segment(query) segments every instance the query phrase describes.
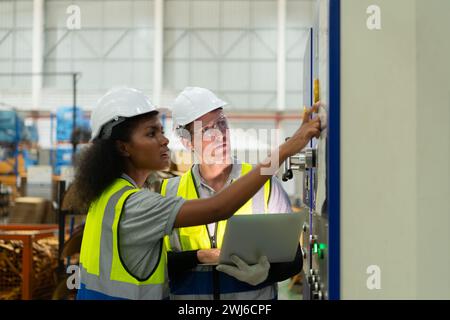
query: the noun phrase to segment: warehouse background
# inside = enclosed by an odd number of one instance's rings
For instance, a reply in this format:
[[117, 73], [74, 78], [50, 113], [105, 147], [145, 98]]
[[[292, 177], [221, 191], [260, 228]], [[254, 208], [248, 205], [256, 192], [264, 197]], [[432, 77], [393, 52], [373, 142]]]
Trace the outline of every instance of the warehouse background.
[[[284, 26], [286, 54], [285, 69], [285, 92], [277, 92], [277, 35], [279, 28], [277, 1], [181, 0], [165, 0], [160, 11], [155, 11], [155, 1], [146, 0], [72, 1], [47, 0], [40, 1], [44, 24], [39, 38], [42, 42], [42, 72], [81, 72], [82, 76], [79, 81], [80, 104], [90, 110], [100, 94], [113, 86], [125, 84], [145, 90], [162, 105], [168, 105], [177, 93], [187, 85], [193, 84], [209, 88], [229, 101], [234, 108], [252, 110], [277, 110], [277, 95], [285, 94], [285, 104], [281, 105], [280, 109], [298, 110], [302, 92], [302, 60], [307, 35], [312, 23], [313, 1], [297, 0], [284, 1], [286, 13]], [[2, 72], [31, 72], [33, 61], [33, 1], [18, 0], [0, 2], [0, 52]], [[12, 77], [1, 78], [2, 100], [7, 100], [24, 110], [43, 106], [51, 111], [60, 106], [61, 101], [71, 102], [71, 78], [44, 75], [42, 86], [42, 97], [35, 106], [30, 95], [31, 79]], [[65, 11], [74, 3], [80, 8], [81, 28], [73, 30], [67, 29], [67, 21], [72, 14]], [[155, 59], [163, 59], [161, 75], [155, 75]], [[157, 32], [163, 33], [161, 42], [155, 41]], [[163, 57], [156, 57], [161, 52]]]
[[[291, 133], [299, 119], [299, 111], [303, 101], [303, 57], [308, 33], [312, 23], [315, 2], [310, 0], [265, 1], [195, 0], [133, 0], [129, 1], [119, 0], [101, 1], [17, 0], [0, 2], [0, 103], [24, 112], [25, 121], [36, 128], [39, 147], [45, 150], [56, 149], [61, 141], [56, 135], [56, 115], [58, 108], [73, 106], [73, 73], [78, 73], [76, 84], [76, 105], [84, 111], [87, 118], [97, 99], [111, 87], [125, 85], [141, 89], [151, 97], [153, 102], [162, 107], [168, 107], [178, 92], [187, 86], [202, 86], [212, 90], [229, 103], [228, 112], [235, 128], [279, 129], [278, 142]], [[68, 25], [78, 9], [79, 13], [80, 29], [69, 29]], [[167, 129], [172, 149], [182, 149]], [[40, 165], [53, 160], [41, 150], [42, 160], [36, 160]], [[236, 144], [240, 141], [233, 138], [235, 149], [244, 149], [251, 143], [241, 146]], [[292, 186], [287, 188], [292, 196], [295, 191]], [[166, 125], [171, 128], [170, 113]], [[44, 73], [32, 77], [29, 73]], [[60, 148], [71, 148], [60, 144]]]

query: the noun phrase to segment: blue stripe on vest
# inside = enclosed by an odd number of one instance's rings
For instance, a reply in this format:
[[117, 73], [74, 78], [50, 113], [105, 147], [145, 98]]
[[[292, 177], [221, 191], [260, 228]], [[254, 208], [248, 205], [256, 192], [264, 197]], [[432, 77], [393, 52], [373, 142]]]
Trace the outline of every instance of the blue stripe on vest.
[[100, 292], [93, 290], [87, 289], [85, 285], [86, 284], [81, 283], [80, 289], [78, 290], [76, 298], [78, 300], [126, 300], [126, 299], [110, 296]]
[[[169, 280], [170, 290], [173, 295], [213, 295], [213, 272], [204, 272], [188, 271], [183, 273], [183, 275], [178, 276]], [[224, 273], [220, 272], [219, 274], [220, 288], [220, 294], [236, 293], [257, 290], [267, 287], [272, 284], [262, 284], [255, 286], [240, 281]]]

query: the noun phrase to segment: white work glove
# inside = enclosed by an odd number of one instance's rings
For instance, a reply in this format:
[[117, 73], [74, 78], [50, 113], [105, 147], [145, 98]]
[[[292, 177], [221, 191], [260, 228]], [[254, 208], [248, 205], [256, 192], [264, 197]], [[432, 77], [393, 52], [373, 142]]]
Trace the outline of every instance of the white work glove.
[[252, 265], [251, 266], [247, 264], [234, 254], [231, 258], [232, 262], [236, 264], [237, 267], [226, 265], [221, 264], [216, 267], [216, 270], [223, 272], [239, 280], [247, 283], [251, 285], [255, 286], [261, 283], [266, 280], [270, 269], [270, 264], [266, 256], [260, 257], [258, 264]]

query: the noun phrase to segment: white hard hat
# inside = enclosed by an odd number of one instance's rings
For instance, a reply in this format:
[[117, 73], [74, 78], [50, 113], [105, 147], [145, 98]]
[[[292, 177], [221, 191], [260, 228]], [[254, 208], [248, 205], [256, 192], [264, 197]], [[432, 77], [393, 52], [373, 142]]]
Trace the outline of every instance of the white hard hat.
[[175, 129], [181, 126], [184, 126], [190, 123], [209, 112], [227, 105], [227, 103], [219, 98], [208, 89], [197, 87], [186, 87], [176, 98], [172, 106], [172, 114], [174, 126]]
[[92, 132], [91, 141], [98, 137], [103, 128], [102, 138], [107, 139], [110, 135], [113, 127], [122, 122], [127, 118], [132, 117], [151, 112], [157, 111], [155, 107], [146, 95], [140, 91], [132, 88], [124, 87], [112, 89], [99, 99], [96, 106], [91, 115], [91, 123]]

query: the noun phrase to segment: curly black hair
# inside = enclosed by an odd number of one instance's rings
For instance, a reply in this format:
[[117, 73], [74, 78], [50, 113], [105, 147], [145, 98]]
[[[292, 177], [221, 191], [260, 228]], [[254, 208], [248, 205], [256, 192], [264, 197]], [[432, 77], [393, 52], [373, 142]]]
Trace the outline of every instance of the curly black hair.
[[117, 147], [116, 140], [128, 142], [137, 124], [142, 120], [155, 116], [159, 113], [155, 111], [127, 119], [113, 128], [110, 139], [95, 139], [90, 146], [86, 147], [81, 153], [75, 163], [75, 178], [72, 185], [72, 190], [73, 194], [70, 201], [70, 207], [79, 212], [88, 212], [90, 205], [114, 180], [118, 178], [125, 172], [126, 164], [125, 157], [121, 155]]

